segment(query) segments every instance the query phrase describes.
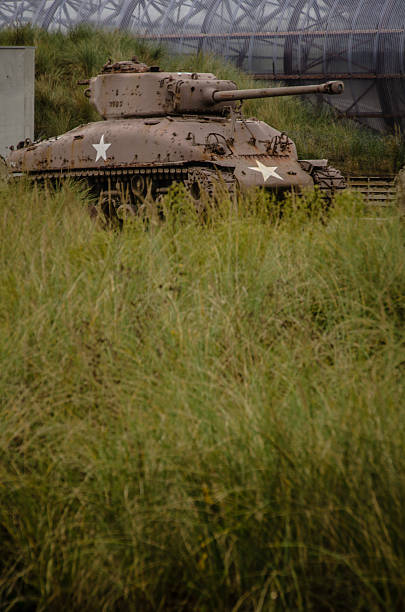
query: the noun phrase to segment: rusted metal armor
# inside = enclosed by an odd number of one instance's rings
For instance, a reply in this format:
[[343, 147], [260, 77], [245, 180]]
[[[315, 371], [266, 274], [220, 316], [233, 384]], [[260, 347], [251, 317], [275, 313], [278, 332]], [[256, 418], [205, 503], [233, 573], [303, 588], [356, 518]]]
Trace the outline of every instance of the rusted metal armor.
[[58, 180], [69, 177], [87, 180], [92, 190], [99, 195], [101, 202], [114, 200], [114, 205], [119, 205], [123, 192], [134, 207], [148, 191], [155, 197], [165, 193], [174, 181], [183, 181], [193, 194], [204, 188], [209, 191], [216, 179], [220, 179], [230, 191], [261, 187], [279, 192], [312, 187], [314, 183], [329, 194], [346, 186], [341, 173], [329, 167], [326, 160], [298, 160], [296, 147], [285, 132], [281, 132], [261, 121], [243, 116], [240, 108], [242, 99], [314, 93], [331, 95], [343, 92], [343, 82], [333, 81], [318, 85], [245, 90], [238, 90], [234, 81], [218, 79], [211, 73], [163, 72], [157, 67], [148, 67], [134, 59], [129, 61], [106, 64], [100, 74], [79, 84], [88, 86], [85, 93], [102, 117], [102, 121], [80, 126], [60, 136], [39, 142], [24, 141], [9, 153], [7, 164], [13, 176], [29, 175], [37, 180]]

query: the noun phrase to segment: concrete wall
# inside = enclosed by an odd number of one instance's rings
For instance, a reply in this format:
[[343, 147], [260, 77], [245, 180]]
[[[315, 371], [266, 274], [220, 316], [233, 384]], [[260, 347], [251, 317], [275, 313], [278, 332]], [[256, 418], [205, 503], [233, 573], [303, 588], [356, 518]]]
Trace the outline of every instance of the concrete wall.
[[7, 156], [9, 145], [16, 145], [19, 141], [29, 138], [34, 139], [34, 95], [35, 73], [35, 47], [0, 47], [0, 155]]

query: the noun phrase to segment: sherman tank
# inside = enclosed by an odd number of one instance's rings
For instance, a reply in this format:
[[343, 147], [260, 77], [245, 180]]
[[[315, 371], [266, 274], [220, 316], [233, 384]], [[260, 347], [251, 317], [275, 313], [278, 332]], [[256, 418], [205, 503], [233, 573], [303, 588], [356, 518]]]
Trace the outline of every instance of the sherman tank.
[[307, 94], [340, 94], [345, 86], [338, 80], [316, 85], [239, 90], [233, 81], [219, 79], [211, 73], [163, 72], [156, 66], [149, 67], [134, 58], [130, 61], [108, 62], [97, 76], [78, 84], [87, 86], [85, 93], [103, 119], [76, 128], [60, 136], [39, 142], [23, 141], [10, 151], [7, 162], [10, 173], [15, 177], [26, 175], [40, 181], [59, 181], [67, 177], [86, 180], [104, 208], [107, 202], [110, 210], [121, 206], [123, 195], [132, 208], [149, 192], [155, 199], [165, 193], [173, 182], [183, 182], [197, 201], [202, 189], [210, 194], [218, 180], [231, 192], [257, 187], [283, 192], [293, 189], [311, 188], [314, 184], [329, 195], [346, 185], [340, 172], [329, 166], [327, 160], [299, 160], [295, 145], [288, 135], [254, 118], [246, 118], [241, 111], [241, 101], [246, 99]]

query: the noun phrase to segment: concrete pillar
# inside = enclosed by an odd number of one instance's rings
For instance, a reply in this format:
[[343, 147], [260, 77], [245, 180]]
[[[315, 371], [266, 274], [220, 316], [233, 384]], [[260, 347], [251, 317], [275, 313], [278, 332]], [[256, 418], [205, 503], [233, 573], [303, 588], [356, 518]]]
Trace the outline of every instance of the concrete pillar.
[[35, 47], [0, 47], [0, 153], [4, 158], [8, 153], [8, 147], [28, 138], [34, 139], [34, 97], [35, 75]]

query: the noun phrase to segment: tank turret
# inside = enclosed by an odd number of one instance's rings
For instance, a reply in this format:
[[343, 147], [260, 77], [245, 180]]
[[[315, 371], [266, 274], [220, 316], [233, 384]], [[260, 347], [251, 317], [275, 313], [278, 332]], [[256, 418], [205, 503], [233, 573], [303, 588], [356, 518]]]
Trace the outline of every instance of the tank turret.
[[240, 101], [246, 99], [319, 93], [329, 95], [343, 92], [343, 83], [337, 81], [307, 86], [238, 90], [234, 81], [219, 79], [212, 73], [164, 72], [155, 66], [149, 67], [133, 58], [123, 62], [107, 62], [100, 74], [81, 83], [88, 86], [85, 93], [103, 119], [76, 128], [60, 136], [39, 142], [24, 141], [12, 148], [6, 162], [12, 176], [28, 175], [37, 181], [59, 181], [66, 177], [86, 181], [99, 202], [99, 207], [111, 211], [121, 209], [123, 197], [127, 205], [134, 211], [147, 194], [157, 198], [167, 192], [173, 182], [183, 182], [197, 203], [201, 198], [201, 189], [211, 196], [218, 180], [232, 193], [259, 186], [277, 193], [311, 188], [315, 183], [330, 196], [335, 190], [344, 188], [346, 182], [338, 171], [328, 166], [327, 159], [299, 160], [295, 144], [286, 133], [253, 118], [246, 118], [241, 111]]
[[240, 100], [291, 95], [320, 94], [334, 95], [342, 93], [345, 85], [340, 81], [332, 81], [318, 85], [238, 90], [235, 82], [228, 80], [221, 80], [211, 73], [199, 73], [179, 72], [175, 73], [161, 72], [159, 68], [154, 66], [149, 68], [135, 59], [114, 64], [110, 62], [105, 65], [101, 74], [82, 83], [89, 84], [86, 94], [101, 116], [106, 119], [189, 114], [226, 114], [231, 108], [235, 108]]

